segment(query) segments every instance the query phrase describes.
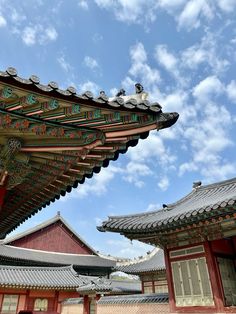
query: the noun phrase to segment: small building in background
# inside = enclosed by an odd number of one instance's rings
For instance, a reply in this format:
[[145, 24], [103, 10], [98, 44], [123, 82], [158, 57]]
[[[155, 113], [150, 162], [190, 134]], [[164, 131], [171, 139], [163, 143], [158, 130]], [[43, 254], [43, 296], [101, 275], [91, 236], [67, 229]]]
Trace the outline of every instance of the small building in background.
[[84, 284], [86, 277], [86, 282], [96, 277], [90, 277], [87, 275], [108, 277], [117, 261], [99, 255], [95, 250], [78, 235], [59, 214], [49, 220], [20, 234], [8, 238], [1, 242], [0, 247], [0, 313], [17, 313], [21, 310], [34, 311], [38, 311], [46, 313], [55, 312], [60, 313], [60, 305], [63, 299], [81, 296], [76, 289]]
[[155, 293], [168, 293], [168, 288], [167, 284], [165, 263], [164, 258], [164, 251], [158, 248], [156, 248], [151, 252], [146, 255], [146, 256], [134, 261], [128, 262], [123, 262], [117, 263], [116, 269], [123, 272], [127, 274], [138, 275], [142, 283], [142, 293], [148, 293], [146, 294]]

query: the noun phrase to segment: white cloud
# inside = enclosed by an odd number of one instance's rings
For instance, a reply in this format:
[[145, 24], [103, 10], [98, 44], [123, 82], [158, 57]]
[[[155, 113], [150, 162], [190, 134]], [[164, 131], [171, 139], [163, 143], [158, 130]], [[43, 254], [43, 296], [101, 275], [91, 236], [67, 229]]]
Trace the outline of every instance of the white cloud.
[[159, 203], [154, 203], [156, 204], [152, 203], [150, 204], [149, 204], [145, 211], [154, 211], [160, 209], [160, 207], [161, 207]]
[[119, 169], [114, 167], [111, 165], [107, 168], [102, 168], [100, 173], [98, 175], [94, 174], [93, 178], [89, 180], [89, 182], [86, 180], [84, 184], [79, 186], [77, 190], [75, 191], [77, 192], [76, 196], [79, 198], [84, 198], [90, 195], [91, 194], [99, 196], [104, 194], [107, 192], [108, 186], [110, 182], [114, 177], [115, 173], [119, 171]]
[[5, 27], [7, 24], [6, 20], [1, 14], [0, 16], [0, 27]]
[[222, 152], [234, 145], [229, 136], [229, 129], [232, 124], [232, 118], [228, 110], [223, 106], [217, 105], [208, 99], [208, 102], [201, 106], [199, 109], [197, 120], [192, 120], [190, 125], [186, 126], [182, 135], [186, 139], [191, 150], [192, 159], [180, 165], [179, 170], [179, 174], [182, 175], [186, 172], [193, 171], [199, 172], [204, 177], [211, 181], [215, 181], [225, 179], [231, 173], [233, 173], [236, 168], [235, 164], [229, 162], [222, 157]]
[[48, 26], [45, 30], [45, 32], [46, 33], [42, 34], [41, 41], [55, 41], [57, 39], [58, 35], [58, 34], [55, 28], [51, 26], [49, 28]]
[[[129, 70], [129, 75], [131, 75], [132, 76], [127, 76], [123, 81], [122, 85], [127, 89], [134, 85], [137, 81], [141, 82], [144, 86], [150, 90], [160, 82], [160, 74], [158, 70], [154, 68], [151, 68], [149, 64], [147, 62], [147, 54], [144, 47], [142, 43], [138, 42], [138, 43], [130, 48], [131, 66]], [[130, 77], [134, 77], [135, 81], [132, 78]]]
[[99, 67], [98, 62], [93, 58], [89, 56], [85, 56], [84, 60], [84, 64], [89, 68], [92, 70], [93, 70]]
[[79, 85], [81, 92], [91, 91], [94, 95], [98, 94], [100, 88], [96, 83], [91, 81], [88, 81], [84, 83]]
[[86, 10], [88, 10], [89, 9], [88, 2], [87, 0], [79, 0], [78, 2], [78, 6], [83, 9]]
[[141, 24], [145, 23], [146, 24], [155, 21], [156, 17], [156, 9], [158, 8], [158, 4], [156, 0], [148, 0], [150, 1], [142, 0], [95, 0], [95, 2], [100, 8], [108, 10], [112, 12], [115, 16], [117, 20], [130, 24], [134, 23]]
[[210, 100], [208, 99], [219, 95], [223, 93], [224, 91], [224, 87], [220, 80], [215, 76], [209, 76], [203, 80], [197, 85], [194, 87], [193, 91], [193, 95], [197, 100], [200, 103], [205, 104]]
[[234, 80], [233, 80], [227, 85], [226, 89], [228, 98], [233, 102], [236, 103], [236, 81]]
[[179, 76], [179, 73], [177, 67], [178, 61], [176, 57], [167, 50], [167, 46], [165, 45], [158, 45], [155, 50], [155, 57], [156, 59], [164, 68], [175, 76]]
[[166, 191], [168, 189], [169, 185], [169, 180], [167, 176], [163, 176], [158, 183], [159, 188], [163, 191]]
[[[210, 67], [211, 71], [216, 74], [219, 73], [224, 72], [228, 69], [229, 65], [229, 61], [228, 61], [223, 57], [221, 57], [220, 41], [217, 33], [213, 33], [207, 32], [203, 37], [200, 43], [197, 43], [189, 47], [181, 52], [181, 68], [189, 68], [193, 70], [197, 70], [200, 65], [204, 64]], [[206, 67], [202, 71], [206, 71]]]
[[151, 250], [154, 248], [152, 246], [145, 244], [135, 240], [131, 242], [131, 241], [127, 239], [122, 237], [122, 240], [112, 239], [106, 241], [107, 246], [107, 250], [112, 252], [111, 255], [120, 257], [135, 258], [140, 257], [147, 254], [146, 253], [146, 252]]
[[184, 28], [188, 30], [190, 30], [193, 28], [198, 28], [200, 25], [200, 17], [204, 16], [204, 17], [208, 19], [212, 19], [213, 18], [213, 14], [212, 9], [205, 0], [192, 0], [187, 2], [183, 10], [178, 18], [178, 24], [180, 28]]
[[188, 31], [198, 27], [203, 24], [202, 19], [205, 23], [210, 21], [221, 13], [228, 14], [234, 12], [236, 7], [235, 0], [217, 0], [213, 1], [209, 0], [189, 0], [191, 1], [183, 0], [131, 0], [94, 0], [97, 5], [102, 9], [108, 10], [113, 13], [117, 20], [130, 24], [134, 23], [141, 24], [146, 28], [147, 28], [149, 24], [154, 22], [158, 17], [160, 10], [166, 11], [169, 14], [174, 17], [179, 27]]
[[139, 178], [149, 176], [153, 173], [147, 165], [145, 164], [140, 163], [136, 162], [129, 162], [127, 165], [125, 170], [122, 171], [126, 174], [123, 177], [124, 180], [130, 183], [134, 183], [135, 186], [139, 188], [143, 187], [145, 184], [146, 183]]
[[34, 27], [25, 27], [22, 34], [22, 39], [24, 43], [28, 46], [31, 46], [35, 44], [36, 43], [36, 39], [37, 29]]
[[24, 43], [28, 46], [32, 46], [36, 44], [38, 44], [42, 45], [47, 43], [51, 41], [55, 41], [56, 40], [58, 36], [57, 32], [54, 27], [51, 26], [47, 27], [42, 26], [44, 25], [38, 24], [37, 25], [31, 26], [27, 26], [23, 29], [22, 34], [22, 36], [21, 36]]
[[217, 0], [217, 3], [221, 10], [229, 13], [234, 12], [234, 11], [236, 8], [236, 1], [234, 0]]
[[61, 56], [57, 58], [57, 61], [63, 70], [68, 73], [69, 72], [74, 68], [70, 65], [70, 63], [65, 60], [65, 56], [63, 55], [61, 55]]

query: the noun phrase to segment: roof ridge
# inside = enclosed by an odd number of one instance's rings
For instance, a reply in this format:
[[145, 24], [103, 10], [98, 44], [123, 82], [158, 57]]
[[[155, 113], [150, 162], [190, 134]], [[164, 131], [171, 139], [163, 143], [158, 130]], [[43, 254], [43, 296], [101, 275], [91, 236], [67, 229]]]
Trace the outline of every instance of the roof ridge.
[[53, 271], [58, 270], [72, 270], [73, 266], [74, 265], [60, 266], [52, 266], [54, 267], [46, 266], [25, 266], [7, 265], [0, 265], [0, 269], [4, 269], [2, 268], [8, 269], [12, 269], [33, 270], [39, 270], [37, 269], [49, 270]]
[[73, 229], [61, 215], [57, 213], [55, 216], [37, 225], [11, 237], [4, 239], [3, 243], [6, 244], [8, 244], [12, 242], [20, 239], [24, 237], [32, 234], [40, 230], [49, 226], [58, 221], [61, 221], [76, 237], [96, 255], [98, 255], [96, 251]]
[[[11, 245], [10, 245], [3, 243], [4, 244], [0, 244], [0, 247], [3, 246], [14, 249], [19, 250], [31, 251], [40, 253], [53, 254], [61, 255], [74, 256], [78, 256], [78, 257], [82, 256], [95, 257], [99, 255], [85, 254], [68, 253], [61, 252], [57, 252], [51, 251], [40, 250], [28, 248], [19, 247]], [[100, 257], [103, 258], [105, 259], [105, 257]]]
[[123, 262], [117, 263], [117, 266], [120, 267], [124, 266], [135, 265], [149, 260], [154, 256], [160, 251], [160, 248], [155, 248], [148, 254], [147, 254], [141, 258], [137, 260], [133, 259], [133, 260], [127, 262]]
[[[208, 188], [213, 188], [219, 186], [230, 184], [235, 182], [236, 184], [236, 177], [229, 179], [218, 182], [213, 183], [205, 185], [200, 186], [196, 188], [195, 188], [186, 195], [182, 197], [182, 198], [175, 202], [167, 204], [167, 209], [168, 207], [170, 211], [172, 209], [171, 207], [181, 203], [192, 196], [192, 195], [201, 190], [204, 190]], [[150, 211], [143, 213], [144, 212], [133, 214], [115, 216], [108, 216], [109, 219], [121, 219], [123, 218], [145, 216], [145, 217], [156, 213], [156, 212], [160, 212], [161, 213], [167, 210], [161, 208], [151, 211]]]

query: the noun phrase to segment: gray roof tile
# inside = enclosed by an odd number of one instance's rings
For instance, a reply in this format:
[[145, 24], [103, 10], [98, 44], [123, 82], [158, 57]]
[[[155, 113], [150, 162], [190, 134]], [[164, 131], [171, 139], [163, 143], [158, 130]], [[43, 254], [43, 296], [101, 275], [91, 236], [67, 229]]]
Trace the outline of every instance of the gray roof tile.
[[64, 289], [66, 290], [71, 289], [75, 290], [77, 287], [83, 283], [81, 279], [74, 270], [72, 266], [60, 267], [30, 267], [14, 266], [10, 266], [0, 265], [0, 286], [10, 287], [33, 288], [56, 289], [54, 288]]
[[105, 296], [100, 298], [98, 302], [98, 304], [126, 304], [145, 303], [168, 303], [169, 299], [168, 294], [142, 294], [138, 295], [132, 295], [112, 296]]
[[77, 288], [77, 292], [85, 294], [86, 293], [91, 293], [95, 292], [100, 293], [107, 293], [111, 292], [120, 293], [132, 293], [136, 292], [137, 293], [141, 293], [141, 282], [138, 280], [117, 280], [111, 279], [101, 278], [83, 277], [84, 283], [84, 284]]
[[50, 264], [61, 265], [72, 265], [83, 267], [114, 267], [116, 263], [114, 260], [102, 258], [102, 257], [94, 255], [77, 254], [59, 253], [42, 251], [29, 249], [20, 248], [2, 244], [0, 244], [0, 257], [7, 258], [24, 261], [42, 262]]
[[161, 229], [171, 228], [176, 226], [178, 224], [186, 224], [194, 220], [201, 220], [203, 214], [206, 215], [216, 215], [217, 211], [220, 211], [226, 207], [236, 207], [236, 178], [204, 186], [199, 186], [195, 188], [187, 195], [176, 202], [168, 205], [166, 208], [134, 215], [118, 216], [112, 216], [99, 227], [98, 228], [99, 231], [110, 231], [128, 234], [142, 233], [154, 231]]
[[154, 252], [150, 253], [144, 260], [127, 263], [120, 263], [115, 269], [129, 274], [138, 274], [148, 272], [158, 271], [165, 270], [164, 252], [160, 249], [154, 249]]

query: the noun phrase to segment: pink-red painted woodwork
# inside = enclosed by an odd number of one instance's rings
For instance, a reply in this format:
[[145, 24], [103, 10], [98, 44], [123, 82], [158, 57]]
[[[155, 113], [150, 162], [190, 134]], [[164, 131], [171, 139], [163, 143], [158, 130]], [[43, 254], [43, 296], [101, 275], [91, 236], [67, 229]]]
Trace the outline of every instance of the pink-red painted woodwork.
[[166, 270], [166, 277], [168, 285], [169, 303], [170, 308], [170, 312], [174, 311], [176, 308], [175, 303], [174, 288], [172, 276], [171, 267], [169, 256], [169, 251], [166, 249], [164, 249], [164, 254]]
[[90, 308], [89, 299], [88, 295], [84, 295], [83, 300], [84, 298], [84, 303], [83, 314], [89, 314]]
[[218, 270], [216, 258], [215, 258], [211, 249], [211, 247], [208, 241], [206, 241], [204, 245], [206, 257], [206, 261], [208, 268], [209, 275], [211, 284], [213, 297], [215, 304], [216, 310], [220, 312], [220, 311], [223, 312], [224, 306], [223, 300], [224, 298], [223, 293], [222, 295], [221, 283], [219, 275], [217, 271]]
[[0, 187], [0, 210], [2, 206], [4, 204], [4, 200], [6, 193], [6, 187], [2, 187], [4, 186]]
[[11, 242], [9, 244], [14, 246], [26, 248], [46, 251], [66, 253], [79, 254], [93, 254], [93, 252], [81, 241], [73, 234], [71, 232], [62, 222], [58, 221], [51, 225], [27, 235], [24, 237]]
[[215, 240], [210, 242], [211, 249], [213, 253], [219, 254], [234, 255], [235, 253], [234, 244], [232, 240], [230, 239], [221, 239], [219, 240]]
[[47, 298], [48, 300], [48, 310], [45, 312], [40, 312], [41, 314], [54, 313], [60, 313], [61, 309], [61, 301], [67, 298], [78, 298], [80, 295], [75, 291], [66, 291], [44, 290], [33, 290], [6, 288], [0, 288], [0, 314], [2, 305], [3, 297], [6, 294], [14, 294], [19, 295], [19, 297], [16, 314], [17, 313], [21, 310], [26, 310], [33, 311], [34, 307], [35, 299], [40, 298]]

